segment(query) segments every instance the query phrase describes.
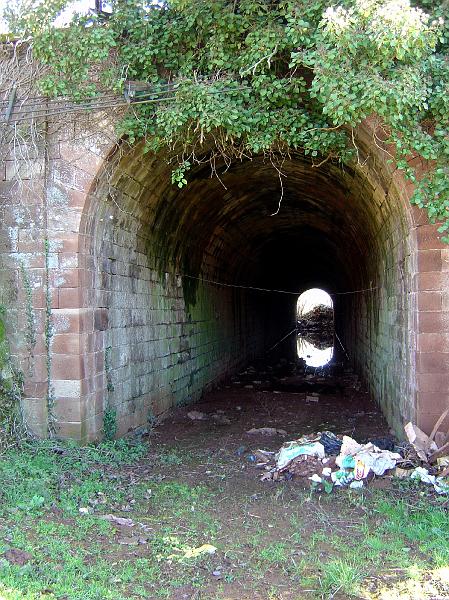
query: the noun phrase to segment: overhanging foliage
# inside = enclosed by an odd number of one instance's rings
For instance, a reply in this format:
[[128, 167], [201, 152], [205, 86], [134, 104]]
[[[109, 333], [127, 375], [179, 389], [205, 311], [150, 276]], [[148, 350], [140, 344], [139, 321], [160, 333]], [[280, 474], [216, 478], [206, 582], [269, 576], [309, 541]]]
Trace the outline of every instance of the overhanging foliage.
[[[448, 1], [422, 0], [417, 7], [406, 0], [297, 0], [175, 0], [155, 3], [138, 0], [112, 0], [110, 16], [102, 13], [75, 17], [69, 28], [56, 28], [52, 23], [64, 5], [64, 0], [25, 1], [19, 11], [9, 10], [9, 19], [18, 34], [32, 37], [35, 56], [49, 67], [49, 73], [40, 83], [45, 94], [83, 98], [114, 90], [122, 93], [128, 80], [151, 83], [152, 97], [159, 102], [137, 104], [118, 125], [118, 131], [132, 142], [144, 139], [148, 150], [156, 151], [167, 146], [178, 161], [172, 180], [181, 187], [187, 183], [186, 172], [198, 159], [204, 139], [214, 140], [212, 154], [230, 161], [236, 157], [294, 152], [308, 154], [316, 164], [332, 159], [349, 163], [358, 157], [353, 131], [365, 118], [376, 114], [388, 141], [396, 148], [392, 158], [417, 187], [412, 201], [427, 210], [430, 220], [441, 222], [440, 232], [449, 231], [449, 27], [442, 17], [449, 12]], [[408, 160], [414, 155], [426, 160], [427, 173], [418, 177]]]

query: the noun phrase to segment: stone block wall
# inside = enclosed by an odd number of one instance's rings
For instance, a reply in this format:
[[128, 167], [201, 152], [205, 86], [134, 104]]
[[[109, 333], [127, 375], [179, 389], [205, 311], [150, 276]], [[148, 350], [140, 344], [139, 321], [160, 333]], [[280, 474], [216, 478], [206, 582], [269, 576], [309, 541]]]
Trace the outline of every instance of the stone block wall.
[[[355, 366], [382, 407], [391, 425], [399, 432], [405, 419], [413, 418], [427, 431], [449, 402], [449, 324], [447, 295], [449, 254], [422, 212], [409, 207], [410, 188], [373, 143], [370, 123], [360, 129], [356, 141], [368, 159], [352, 171], [326, 166], [318, 170], [300, 158], [285, 163], [284, 200], [279, 214], [274, 215], [279, 199], [279, 176], [262, 158], [231, 167], [219, 179], [210, 177], [210, 167], [199, 165], [192, 173], [188, 188], [180, 191], [170, 181], [171, 167], [163, 156], [148, 157], [140, 147], [128, 148], [116, 141], [107, 123], [99, 130], [98, 125], [91, 131], [47, 130], [46, 146], [27, 160], [8, 157], [0, 186], [0, 263], [1, 301], [8, 306], [9, 332], [16, 358], [25, 375], [24, 411], [30, 428], [41, 437], [49, 433], [84, 441], [102, 437], [105, 409], [115, 410], [119, 436], [175, 405], [197, 399], [203, 391], [245, 362], [260, 355], [294, 323], [295, 298], [262, 293], [245, 287], [279, 288], [299, 292], [316, 284], [336, 295], [335, 309], [342, 338]], [[27, 315], [31, 315], [35, 342], [30, 346]], [[345, 293], [370, 288], [369, 292], [349, 295]]]

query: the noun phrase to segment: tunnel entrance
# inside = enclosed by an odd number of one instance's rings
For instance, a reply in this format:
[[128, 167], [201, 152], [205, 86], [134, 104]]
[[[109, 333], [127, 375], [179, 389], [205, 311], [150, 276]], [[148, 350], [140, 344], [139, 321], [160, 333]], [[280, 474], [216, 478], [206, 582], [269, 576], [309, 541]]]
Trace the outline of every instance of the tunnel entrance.
[[297, 319], [297, 337], [296, 342], [298, 358], [304, 360], [307, 366], [318, 368], [323, 367], [330, 363], [334, 355], [334, 314], [332, 297], [326, 292], [318, 288], [312, 288], [302, 293], [298, 298], [296, 309]]
[[299, 290], [324, 289], [334, 298], [335, 328], [350, 364], [379, 406], [390, 425], [400, 431], [403, 421], [415, 415], [413, 320], [415, 312], [414, 276], [415, 242], [409, 222], [410, 208], [394, 178], [377, 160], [368, 140], [356, 140], [362, 161], [353, 170], [328, 162], [317, 168], [303, 155], [284, 160], [282, 167], [282, 200], [279, 211], [280, 173], [263, 156], [222, 167], [218, 177], [211, 177], [210, 164], [198, 164], [191, 170], [188, 187], [180, 189], [171, 184], [170, 165], [159, 157], [150, 158], [139, 145], [124, 155], [113, 153], [94, 183], [82, 222], [88, 286], [85, 306], [95, 310], [91, 346], [107, 357], [107, 374], [92, 378], [88, 394], [103, 399], [103, 406], [96, 401], [90, 435], [98, 435], [105, 403], [116, 410], [120, 435], [177, 405], [195, 402], [208, 390], [267, 352], [279, 340], [280, 332], [291, 332]]

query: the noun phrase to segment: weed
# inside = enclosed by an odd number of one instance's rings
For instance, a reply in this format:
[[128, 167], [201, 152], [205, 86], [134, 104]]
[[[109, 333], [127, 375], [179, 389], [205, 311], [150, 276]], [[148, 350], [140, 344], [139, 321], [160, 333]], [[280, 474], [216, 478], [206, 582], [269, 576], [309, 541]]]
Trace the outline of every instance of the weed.
[[115, 408], [109, 406], [105, 408], [103, 415], [103, 429], [104, 439], [108, 441], [112, 441], [117, 433], [117, 412]]
[[363, 575], [358, 565], [353, 562], [349, 562], [343, 559], [335, 559], [322, 566], [323, 573], [320, 582], [321, 589], [325, 595], [334, 595], [338, 592], [351, 596], [356, 596], [359, 591], [360, 584], [363, 578]]
[[158, 454], [157, 461], [162, 465], [170, 466], [179, 465], [183, 464], [183, 459], [180, 455], [178, 449], [170, 449]]
[[290, 553], [289, 553], [287, 544], [283, 542], [275, 542], [270, 544], [261, 550], [260, 549], [259, 555], [260, 559], [266, 563], [271, 566], [281, 566], [285, 564], [289, 559]]

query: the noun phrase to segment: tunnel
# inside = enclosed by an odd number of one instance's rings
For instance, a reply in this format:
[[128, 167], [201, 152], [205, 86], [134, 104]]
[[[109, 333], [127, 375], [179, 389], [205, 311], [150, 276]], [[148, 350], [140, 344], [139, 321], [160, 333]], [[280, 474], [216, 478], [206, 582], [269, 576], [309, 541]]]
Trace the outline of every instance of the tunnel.
[[295, 325], [297, 295], [314, 286], [332, 294], [336, 328], [342, 349], [394, 430], [414, 414], [414, 344], [413, 340], [415, 251], [408, 201], [383, 153], [376, 149], [368, 135], [360, 134], [357, 140], [359, 161], [351, 167], [329, 161], [315, 167], [309, 157], [299, 154], [274, 161], [260, 155], [216, 166], [215, 175], [207, 158], [190, 169], [187, 186], [181, 189], [171, 183], [171, 164], [163, 157], [146, 154], [141, 145], [124, 152], [112, 151], [95, 178], [81, 221], [86, 276], [84, 306], [94, 308], [95, 322], [89, 345], [104, 358], [104, 374], [97, 370], [89, 385], [86, 417], [90, 438], [100, 433], [105, 402], [117, 412], [120, 435], [173, 407], [193, 402], [211, 387], [264, 353]]

